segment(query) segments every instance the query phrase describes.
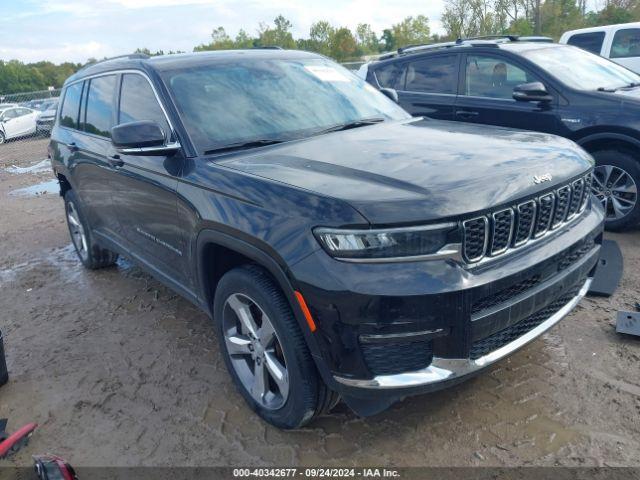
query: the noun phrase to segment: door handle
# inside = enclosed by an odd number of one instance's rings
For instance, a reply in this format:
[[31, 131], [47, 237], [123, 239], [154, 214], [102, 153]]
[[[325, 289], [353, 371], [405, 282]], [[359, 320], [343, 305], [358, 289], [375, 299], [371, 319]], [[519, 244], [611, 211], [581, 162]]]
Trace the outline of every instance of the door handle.
[[80, 149], [79, 148], [75, 142], [70, 142], [72, 143], [67, 143], [66, 145], [72, 152], [76, 152]]
[[115, 154], [107, 158], [108, 163], [113, 167], [119, 168], [120, 167], [124, 166], [125, 162], [121, 159], [119, 155]]
[[479, 112], [478, 111], [466, 110], [456, 110], [456, 115], [461, 117], [464, 118], [470, 118], [479, 116]]

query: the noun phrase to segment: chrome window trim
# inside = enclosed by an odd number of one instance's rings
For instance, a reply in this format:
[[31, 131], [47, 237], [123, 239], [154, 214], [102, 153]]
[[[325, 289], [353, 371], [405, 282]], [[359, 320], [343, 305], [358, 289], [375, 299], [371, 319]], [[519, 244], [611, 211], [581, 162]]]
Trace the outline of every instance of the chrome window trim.
[[[514, 241], [513, 246], [518, 247], [523, 245], [527, 243], [532, 238], [536, 223], [537, 215], [537, 203], [535, 199], [525, 202], [521, 203], [517, 206], [518, 214], [518, 229], [514, 237]], [[530, 228], [528, 233], [525, 239], [519, 242], [517, 240], [517, 235], [519, 231], [521, 210], [525, 205], [530, 205], [531, 203], [533, 206], [533, 216]]]
[[[489, 251], [489, 256], [494, 257], [500, 255], [505, 252], [510, 248], [513, 237], [514, 226], [515, 220], [515, 216], [513, 208], [508, 208], [495, 212], [491, 214], [493, 219], [491, 235], [491, 248]], [[495, 237], [496, 220], [496, 216], [501, 214], [508, 211], [510, 218], [509, 235], [505, 247], [499, 250], [495, 251], [493, 250]]]
[[[488, 220], [487, 216], [481, 216], [466, 220], [462, 222], [463, 232], [463, 244], [462, 253], [464, 260], [468, 263], [475, 263], [479, 261], [486, 256], [487, 251], [488, 247], [489, 235], [489, 229]], [[466, 224], [478, 220], [482, 220], [484, 223], [484, 241], [482, 253], [478, 257], [471, 259], [466, 254], [466, 248], [464, 247], [466, 244]]]
[[[176, 132], [165, 107], [153, 83], [148, 75], [144, 71], [135, 69], [118, 69], [97, 73], [92, 75], [88, 75], [64, 85], [64, 90], [65, 94], [63, 98], [63, 103], [67, 88], [75, 84], [103, 76], [125, 74], [138, 74], [145, 78], [149, 84], [160, 107], [171, 130], [170, 134], [177, 138]], [[121, 82], [119, 82], [118, 98], [118, 102], [116, 106], [118, 116], [119, 114], [119, 105], [121, 90]], [[61, 126], [59, 127], [64, 128], [82, 133], [87, 133], [80, 130]], [[59, 111], [63, 110], [59, 107]], [[176, 141], [175, 143], [180, 143]]]

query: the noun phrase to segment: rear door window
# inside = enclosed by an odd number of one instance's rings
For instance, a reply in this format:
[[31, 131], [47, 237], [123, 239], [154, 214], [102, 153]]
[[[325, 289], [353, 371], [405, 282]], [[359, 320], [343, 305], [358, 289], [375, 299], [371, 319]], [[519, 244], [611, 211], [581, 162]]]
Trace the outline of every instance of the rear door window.
[[169, 139], [171, 134], [171, 130], [162, 109], [148, 80], [139, 74], [124, 74], [122, 78], [122, 83], [120, 95], [120, 108], [119, 112], [118, 123], [126, 123], [138, 121], [155, 121], [163, 130], [167, 139]]
[[614, 36], [611, 49], [610, 58], [640, 57], [640, 29], [636, 28], [631, 29], [622, 29], [617, 31]]
[[105, 137], [110, 138], [111, 134], [110, 130], [113, 125], [113, 117], [114, 110], [113, 105], [116, 86], [116, 75], [108, 75], [91, 79], [89, 83], [86, 104], [86, 108], [85, 119], [82, 128], [85, 132]]
[[457, 55], [446, 55], [429, 57], [407, 63], [405, 91], [409, 91], [427, 93], [450, 94], [455, 94], [457, 90], [457, 65], [458, 59]]
[[605, 36], [605, 32], [592, 32], [588, 33], [575, 34], [571, 36], [567, 42], [569, 44], [583, 49], [595, 54], [600, 55]]
[[79, 82], [67, 87], [61, 110], [60, 119], [60, 124], [65, 127], [74, 128], [78, 128], [78, 116], [80, 108], [80, 101], [82, 93], [83, 82]]

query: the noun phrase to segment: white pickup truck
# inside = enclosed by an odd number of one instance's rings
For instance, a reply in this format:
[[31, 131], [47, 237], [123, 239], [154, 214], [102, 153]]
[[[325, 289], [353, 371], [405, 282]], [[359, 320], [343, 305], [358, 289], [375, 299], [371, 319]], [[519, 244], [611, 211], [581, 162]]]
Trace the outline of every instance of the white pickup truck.
[[640, 74], [640, 22], [587, 28], [565, 32], [560, 39], [560, 43], [573, 45], [610, 59]]

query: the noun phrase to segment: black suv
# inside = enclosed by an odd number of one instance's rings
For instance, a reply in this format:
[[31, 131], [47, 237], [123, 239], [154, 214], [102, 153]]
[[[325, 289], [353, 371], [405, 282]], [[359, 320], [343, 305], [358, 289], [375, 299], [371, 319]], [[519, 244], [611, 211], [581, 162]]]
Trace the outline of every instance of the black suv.
[[573, 140], [594, 156], [596, 163], [593, 190], [605, 208], [607, 228], [614, 230], [623, 229], [640, 223], [640, 203], [637, 198], [640, 180], [640, 76], [618, 64], [575, 47], [544, 42], [529, 38], [506, 37], [488, 40], [478, 39], [404, 48], [362, 68], [360, 74], [376, 87], [395, 90], [401, 106], [413, 115], [440, 119], [517, 128], [556, 134]]
[[370, 85], [324, 57], [304, 52], [258, 49], [145, 58], [131, 57], [105, 61], [80, 71], [66, 82], [50, 145], [53, 169], [60, 182], [71, 237], [82, 263], [89, 268], [106, 267], [124, 254], [212, 316], [229, 371], [248, 404], [267, 421], [284, 428], [300, 427], [341, 398], [360, 415], [376, 414], [407, 395], [434, 390], [462, 380], [506, 356], [547, 330], [569, 312], [584, 294], [599, 253], [603, 227], [603, 209], [589, 198], [592, 157], [568, 140], [546, 134], [415, 119]]

